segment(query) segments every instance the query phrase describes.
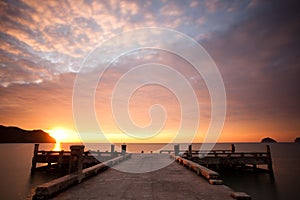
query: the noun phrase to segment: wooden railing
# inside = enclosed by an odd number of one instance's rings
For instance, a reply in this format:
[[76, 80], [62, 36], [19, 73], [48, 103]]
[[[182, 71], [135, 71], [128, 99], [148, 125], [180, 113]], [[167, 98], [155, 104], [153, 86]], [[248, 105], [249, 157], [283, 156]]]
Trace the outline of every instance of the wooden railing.
[[160, 153], [169, 153], [169, 154], [174, 152], [174, 155], [194, 161], [200, 164], [208, 167], [211, 166], [223, 167], [234, 166], [244, 166], [249, 165], [256, 169], [258, 165], [266, 165], [270, 173], [273, 174], [272, 162], [271, 153], [269, 145], [266, 145], [266, 152], [235, 152], [235, 146], [231, 143], [231, 149], [223, 150], [216, 150], [206, 151], [192, 150], [192, 145], [189, 145], [188, 150], [180, 150], [179, 145], [175, 145], [173, 150], [161, 150]]
[[219, 153], [234, 153], [235, 151], [235, 145], [233, 144], [231, 144], [231, 149], [216, 149], [208, 151], [204, 151], [192, 150], [192, 145], [189, 145], [187, 150], [180, 150], [179, 148], [179, 144], [175, 145], [174, 146], [174, 150], [160, 150], [160, 153], [175, 153], [182, 154], [187, 153], [191, 151], [192, 151], [192, 154], [200, 154], [198, 153], [205, 154], [209, 154], [214, 153], [212, 154]]
[[[34, 149], [34, 153], [32, 160], [32, 166], [31, 170], [33, 173], [36, 169], [37, 163], [47, 163], [49, 167], [50, 166], [54, 163], [55, 164], [60, 168], [64, 165], [68, 166], [70, 163], [70, 159], [73, 153], [72, 149], [69, 151], [61, 150], [63, 151], [51, 151], [39, 150], [39, 144], [35, 144]], [[126, 153], [126, 146], [122, 145], [122, 152], [118, 152], [114, 150], [114, 145], [111, 145], [111, 151], [107, 151], [103, 152], [99, 151], [83, 151], [83, 149], [78, 153], [77, 151], [77, 156], [82, 157], [83, 159], [83, 166], [90, 166], [117, 157]]]

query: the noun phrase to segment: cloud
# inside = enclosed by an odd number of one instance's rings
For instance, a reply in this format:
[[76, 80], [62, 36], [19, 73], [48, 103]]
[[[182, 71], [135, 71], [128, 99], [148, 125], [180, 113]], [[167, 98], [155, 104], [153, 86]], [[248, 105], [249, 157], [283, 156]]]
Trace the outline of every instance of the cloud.
[[205, 6], [209, 13], [219, 12], [222, 11], [233, 12], [238, 11], [242, 8], [250, 7], [258, 4], [248, 0], [243, 1], [235, 0], [230, 1], [214, 0], [205, 0], [204, 2], [204, 6]]
[[191, 8], [196, 7], [198, 6], [199, 2], [200, 1], [192, 1], [190, 4], [190, 6]]
[[214, 12], [218, 9], [217, 8], [221, 6], [221, 1], [217, 0], [206, 0], [205, 3], [204, 3], [209, 12]]
[[182, 15], [183, 13], [183, 11], [178, 5], [169, 3], [165, 5], [161, 8], [160, 7], [160, 12], [162, 15], [169, 16], [174, 16], [178, 17]]
[[[1, 65], [8, 67], [14, 66], [24, 72], [24, 83], [36, 82], [36, 78], [25, 80], [30, 76], [25, 75], [24, 65], [22, 66], [20, 60], [27, 60], [27, 68], [30, 62], [32, 68], [43, 68], [51, 74], [44, 75], [44, 77], [50, 77], [56, 74], [72, 72], [77, 72], [80, 64], [90, 51], [109, 38], [116, 35], [121, 32], [134, 29], [138, 27], [151, 26], [157, 26], [157, 16], [149, 11], [150, 7], [156, 6], [148, 2], [145, 5], [139, 2], [124, 1], [120, 2], [113, 2], [83, 1], [74, 3], [66, 1], [61, 2], [53, 1], [41, 4], [39, 2], [21, 1], [16, 1], [12, 2], [3, 2], [1, 20], [3, 23], [0, 30], [2, 59]], [[171, 28], [177, 27], [182, 23], [182, 19], [178, 18], [174, 20], [166, 20], [166, 24]], [[174, 4], [170, 5], [173, 13], [167, 13], [172, 15], [182, 13], [179, 7]], [[5, 77], [5, 86], [10, 85], [8, 80], [11, 79], [11, 84], [23, 82], [16, 82], [15, 78], [10, 75]], [[43, 80], [43, 75], [38, 78]]]
[[[77, 72], [80, 64], [90, 51], [109, 38], [118, 34], [124, 31], [146, 26], [159, 26], [177, 29], [197, 38], [204, 39], [209, 37], [211, 31], [209, 26], [202, 26], [208, 23], [212, 23], [212, 18], [208, 18], [202, 14], [195, 10], [189, 11], [190, 5], [194, 9], [199, 8], [199, 3], [193, 2], [190, 3], [178, 1], [170, 2], [162, 2], [158, 1], [143, 3], [136, 1], [109, 1], [105, 2], [93, 1], [80, 1], [75, 3], [66, 1], [53, 1], [41, 4], [39, 2], [23, 1], [16, 1], [12, 2], [2, 2], [2, 10], [1, 19], [4, 23], [1, 27], [1, 41], [2, 61], [0, 65], [8, 67], [12, 66], [20, 68], [20, 71], [26, 72], [21, 64], [20, 60], [27, 60], [27, 66], [32, 62], [31, 68], [37, 70], [37, 68], [44, 68], [47, 73], [38, 77], [38, 80], [46, 77], [48, 81], [52, 75], [71, 72]], [[5, 78], [5, 85], [9, 85], [9, 81], [10, 77], [13, 84], [17, 82], [11, 75]], [[24, 83], [36, 82], [36, 78], [25, 80], [26, 78], [31, 77], [24, 74]], [[223, 6], [228, 6], [225, 2]], [[193, 26], [196, 22], [197, 26]]]
[[135, 15], [139, 12], [139, 8], [137, 4], [134, 2], [128, 2], [122, 1], [120, 2], [121, 12], [124, 15], [130, 14], [128, 15]]
[[200, 25], [204, 24], [206, 20], [207, 19], [203, 16], [198, 19], [197, 20], [197, 24]]
[[[189, 12], [190, 5], [194, 8], [199, 7], [198, 3], [192, 3], [178, 1], [172, 2], [162, 2], [158, 1], [143, 3], [136, 1], [110, 1], [106, 2], [92, 1], [80, 1], [75, 3], [67, 1], [53, 1], [42, 4], [38, 2], [24, 1], [3, 2], [1, 7], [2, 11], [1, 17], [2, 25], [0, 29], [1, 39], [1, 66], [10, 67], [24, 72], [22, 79], [20, 74], [17, 79], [13, 74], [1, 72], [2, 76], [6, 75], [0, 82], [6, 86], [10, 85], [9, 81], [11, 78], [11, 84], [34, 83], [40, 82], [39, 80], [50, 80], [54, 75], [71, 72], [77, 72], [81, 63], [88, 54], [92, 50], [104, 41], [124, 31], [147, 26], [158, 26], [176, 29], [185, 32], [191, 36], [203, 39], [210, 35], [207, 26], [203, 27], [204, 24], [211, 22], [211, 20], [195, 11]], [[25, 72], [30, 73], [38, 70], [40, 74], [35, 77]], [[23, 66], [24, 60], [26, 60], [26, 66]], [[24, 69], [29, 67], [31, 70]], [[197, 26], [193, 26], [196, 22]]]

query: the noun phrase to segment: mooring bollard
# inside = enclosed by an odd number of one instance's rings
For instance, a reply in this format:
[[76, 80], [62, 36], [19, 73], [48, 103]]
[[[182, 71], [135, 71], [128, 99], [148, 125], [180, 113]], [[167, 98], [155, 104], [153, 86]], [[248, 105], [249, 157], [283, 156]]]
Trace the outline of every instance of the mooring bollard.
[[122, 144], [121, 147], [122, 151], [122, 155], [126, 154], [126, 149], [127, 145], [126, 144]]
[[69, 167], [69, 174], [75, 173], [79, 174], [82, 173], [83, 163], [83, 157], [84, 149], [84, 145], [74, 145], [70, 146], [71, 151]]

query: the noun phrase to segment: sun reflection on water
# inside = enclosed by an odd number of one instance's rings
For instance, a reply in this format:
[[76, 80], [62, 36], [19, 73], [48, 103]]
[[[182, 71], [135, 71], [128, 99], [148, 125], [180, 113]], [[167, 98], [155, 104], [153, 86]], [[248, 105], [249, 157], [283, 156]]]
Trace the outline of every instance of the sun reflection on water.
[[61, 143], [60, 142], [56, 142], [52, 150], [53, 151], [60, 151], [63, 149], [61, 147]]

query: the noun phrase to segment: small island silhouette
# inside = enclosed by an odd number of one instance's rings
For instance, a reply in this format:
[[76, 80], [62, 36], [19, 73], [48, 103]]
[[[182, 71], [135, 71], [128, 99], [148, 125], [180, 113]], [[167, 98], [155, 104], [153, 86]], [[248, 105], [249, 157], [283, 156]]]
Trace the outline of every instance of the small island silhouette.
[[295, 138], [294, 142], [296, 143], [300, 143], [300, 137], [296, 137], [298, 138]]
[[57, 141], [53, 138], [47, 133], [41, 130], [25, 130], [17, 127], [9, 126], [8, 127], [6, 126], [0, 125], [0, 143], [54, 143]]
[[265, 137], [267, 138], [263, 138], [261, 141], [261, 143], [277, 143], [277, 141], [269, 137]]

